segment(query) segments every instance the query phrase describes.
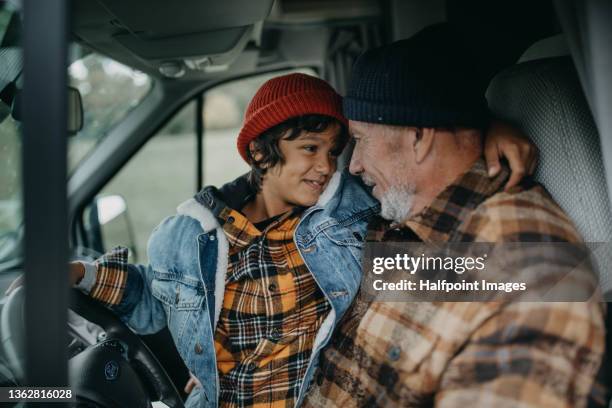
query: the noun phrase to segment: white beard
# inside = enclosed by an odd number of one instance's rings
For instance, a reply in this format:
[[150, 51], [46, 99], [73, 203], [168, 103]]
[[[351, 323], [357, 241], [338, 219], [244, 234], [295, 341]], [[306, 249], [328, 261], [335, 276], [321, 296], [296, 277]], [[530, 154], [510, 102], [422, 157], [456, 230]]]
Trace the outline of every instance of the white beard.
[[384, 193], [381, 198], [381, 217], [396, 223], [402, 223], [408, 218], [414, 202], [415, 191], [415, 187], [403, 185], [404, 186], [393, 186]]

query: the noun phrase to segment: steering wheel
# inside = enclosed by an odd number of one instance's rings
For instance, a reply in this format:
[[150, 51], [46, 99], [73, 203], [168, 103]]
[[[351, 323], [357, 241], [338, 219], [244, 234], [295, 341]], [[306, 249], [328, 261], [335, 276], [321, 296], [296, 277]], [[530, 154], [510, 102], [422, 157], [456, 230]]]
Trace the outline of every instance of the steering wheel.
[[[129, 387], [137, 387], [133, 380], [138, 379], [145, 385], [148, 396], [153, 400], [158, 400], [170, 407], [184, 407], [181, 396], [163, 367], [144, 342], [123, 323], [117, 316], [90, 297], [75, 289], [71, 289], [70, 308], [79, 315], [103, 328], [106, 333], [106, 341], [89, 347], [70, 360], [71, 371], [77, 371], [79, 378], [95, 379], [103, 375], [109, 380], [109, 376], [121, 370], [124, 377], [130, 380]], [[24, 380], [25, 344], [25, 292], [23, 287], [18, 287], [10, 293], [0, 316], [0, 325], [2, 345], [12, 370], [20, 380]], [[100, 364], [106, 364], [101, 371]]]

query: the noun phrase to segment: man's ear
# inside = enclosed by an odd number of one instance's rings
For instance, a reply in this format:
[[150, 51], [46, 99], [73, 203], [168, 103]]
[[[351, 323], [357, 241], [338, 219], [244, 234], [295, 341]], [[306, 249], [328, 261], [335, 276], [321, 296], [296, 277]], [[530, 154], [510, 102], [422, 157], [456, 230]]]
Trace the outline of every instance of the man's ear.
[[415, 158], [416, 163], [419, 164], [424, 161], [431, 152], [433, 147], [434, 142], [435, 130], [434, 128], [421, 128], [416, 130], [417, 132], [413, 146]]

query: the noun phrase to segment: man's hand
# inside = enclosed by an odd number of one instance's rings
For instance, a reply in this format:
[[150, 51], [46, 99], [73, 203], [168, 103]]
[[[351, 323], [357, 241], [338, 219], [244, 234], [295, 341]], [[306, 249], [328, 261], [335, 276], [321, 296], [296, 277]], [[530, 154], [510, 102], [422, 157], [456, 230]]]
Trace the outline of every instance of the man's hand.
[[[69, 285], [72, 286], [79, 282], [83, 278], [85, 271], [83, 264], [79, 262], [72, 262], [68, 264], [69, 270]], [[12, 282], [4, 294], [8, 296], [13, 290], [14, 290], [18, 287], [22, 286], [24, 281], [24, 275], [22, 274]]]
[[185, 393], [190, 394], [194, 387], [201, 387], [201, 384], [197, 378], [190, 372], [190, 378], [186, 384], [184, 388]]
[[498, 174], [501, 169], [500, 160], [503, 156], [508, 162], [511, 170], [511, 175], [505, 187], [506, 192], [510, 188], [516, 186], [525, 175], [531, 175], [535, 170], [537, 163], [538, 152], [536, 147], [517, 129], [504, 122], [498, 121], [493, 121], [490, 126], [485, 139], [484, 153], [489, 171], [489, 176], [493, 177]]

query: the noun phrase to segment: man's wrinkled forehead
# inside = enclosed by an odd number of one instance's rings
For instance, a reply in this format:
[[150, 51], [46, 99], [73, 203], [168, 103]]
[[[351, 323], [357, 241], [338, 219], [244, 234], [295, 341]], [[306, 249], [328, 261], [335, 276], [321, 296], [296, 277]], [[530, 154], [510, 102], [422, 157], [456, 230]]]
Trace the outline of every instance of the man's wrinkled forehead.
[[349, 120], [349, 131], [352, 136], [368, 136], [377, 134], [383, 132], [385, 126], [366, 122]]
[[352, 137], [367, 137], [371, 136], [373, 137], [396, 133], [402, 129], [402, 127], [386, 125], [374, 123], [358, 121], [349, 120], [349, 132]]

